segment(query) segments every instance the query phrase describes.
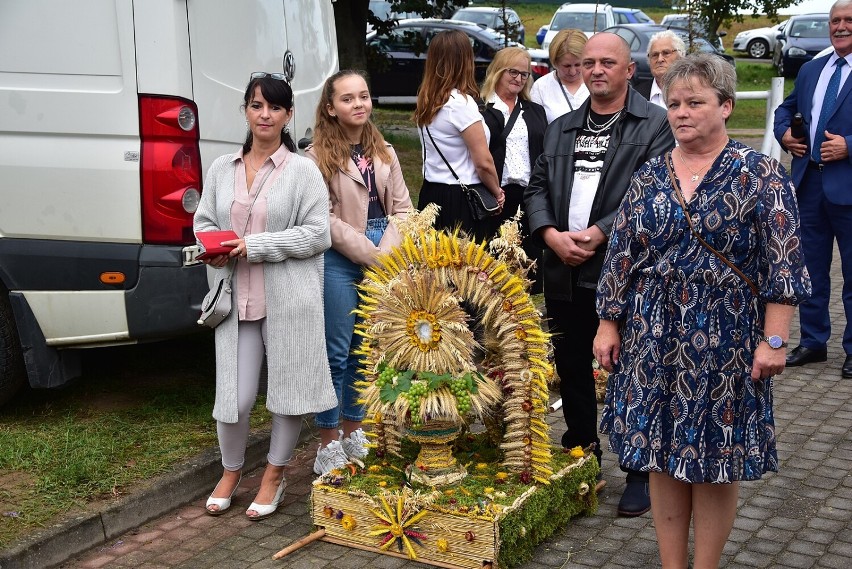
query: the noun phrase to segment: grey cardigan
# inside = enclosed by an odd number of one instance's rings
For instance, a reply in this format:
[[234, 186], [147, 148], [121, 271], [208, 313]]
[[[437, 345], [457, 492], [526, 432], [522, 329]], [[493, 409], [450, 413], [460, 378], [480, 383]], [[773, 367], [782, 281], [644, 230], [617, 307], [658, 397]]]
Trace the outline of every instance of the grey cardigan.
[[[268, 386], [266, 406], [272, 413], [290, 415], [319, 412], [338, 406], [331, 379], [326, 350], [323, 310], [324, 251], [331, 246], [328, 209], [328, 192], [320, 172], [313, 162], [301, 156], [293, 155], [280, 176], [267, 190], [267, 228], [266, 232], [245, 236], [248, 262], [264, 264], [264, 284], [266, 293]], [[215, 330], [216, 360], [216, 391], [213, 418], [228, 423], [237, 422], [237, 351], [238, 310], [233, 311]], [[230, 212], [234, 197], [236, 155], [225, 155], [215, 160], [209, 171], [194, 222], [194, 231], [231, 229]], [[208, 267], [208, 279], [213, 286], [226, 276], [226, 270]]]

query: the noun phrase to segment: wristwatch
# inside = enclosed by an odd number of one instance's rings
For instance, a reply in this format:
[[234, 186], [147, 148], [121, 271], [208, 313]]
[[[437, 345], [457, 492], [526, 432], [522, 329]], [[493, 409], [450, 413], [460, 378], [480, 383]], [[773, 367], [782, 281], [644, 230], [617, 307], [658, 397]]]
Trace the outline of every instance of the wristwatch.
[[788, 344], [778, 335], [770, 335], [772, 336], [767, 336], [762, 339], [773, 349], [778, 349], [787, 347]]

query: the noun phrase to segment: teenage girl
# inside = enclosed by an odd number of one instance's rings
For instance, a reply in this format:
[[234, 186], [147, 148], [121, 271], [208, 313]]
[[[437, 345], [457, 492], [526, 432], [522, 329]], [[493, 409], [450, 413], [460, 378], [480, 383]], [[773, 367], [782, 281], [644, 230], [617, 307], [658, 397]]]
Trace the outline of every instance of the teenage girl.
[[315, 473], [322, 474], [344, 465], [352, 458], [359, 459], [367, 455], [366, 438], [361, 427], [365, 409], [357, 402], [359, 396], [354, 384], [360, 376], [357, 357], [351, 353], [361, 340], [354, 333], [356, 317], [351, 313], [358, 305], [357, 285], [362, 278], [364, 267], [374, 264], [378, 256], [401, 242], [400, 234], [388, 220], [390, 216], [404, 217], [412, 206], [396, 153], [371, 121], [372, 101], [364, 75], [361, 71], [341, 70], [326, 81], [316, 113], [313, 143], [306, 155], [316, 162], [328, 187], [332, 246], [325, 254], [324, 307], [327, 354], [339, 406], [316, 415], [315, 420], [322, 436], [314, 467]]

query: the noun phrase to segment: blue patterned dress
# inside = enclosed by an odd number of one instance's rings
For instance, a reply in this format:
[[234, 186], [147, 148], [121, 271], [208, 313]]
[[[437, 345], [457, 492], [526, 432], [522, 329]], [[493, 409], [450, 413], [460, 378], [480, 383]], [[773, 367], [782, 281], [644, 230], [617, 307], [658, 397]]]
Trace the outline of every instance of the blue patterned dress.
[[600, 425], [622, 466], [633, 470], [665, 472], [679, 481], [722, 483], [760, 478], [765, 471], [778, 471], [772, 403], [772, 378], [755, 382], [750, 378], [754, 350], [763, 335], [764, 303], [796, 305], [810, 294], [810, 282], [804, 265], [799, 234], [799, 221], [794, 186], [779, 163], [736, 141], [729, 141], [688, 203], [694, 226], [704, 239], [753, 280], [760, 290], [758, 299], [743, 280], [693, 236], [672, 187], [662, 156], [645, 163], [635, 174], [616, 219], [598, 288], [597, 307], [600, 318], [620, 321], [621, 357], [610, 376]]

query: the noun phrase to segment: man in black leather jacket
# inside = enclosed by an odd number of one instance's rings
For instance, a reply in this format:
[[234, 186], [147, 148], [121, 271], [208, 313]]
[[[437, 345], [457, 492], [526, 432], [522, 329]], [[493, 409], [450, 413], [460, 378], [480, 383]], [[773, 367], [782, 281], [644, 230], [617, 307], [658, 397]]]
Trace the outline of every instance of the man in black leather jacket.
[[[592, 95], [582, 106], [550, 123], [546, 133], [543, 152], [538, 159], [524, 197], [531, 232], [542, 241], [544, 248], [542, 268], [546, 309], [553, 337], [554, 351], [567, 429], [561, 440], [565, 448], [596, 444], [595, 455], [601, 460], [592, 361], [592, 344], [599, 323], [595, 308], [595, 291], [616, 212], [629, 186], [631, 176], [644, 162], [673, 148], [675, 144], [665, 111], [642, 97], [628, 85], [636, 66], [630, 59], [630, 49], [621, 37], [610, 33], [597, 33], [585, 45], [582, 60], [584, 80]], [[647, 473], [628, 471], [625, 490], [618, 507], [619, 515], [640, 516], [650, 509]]]

